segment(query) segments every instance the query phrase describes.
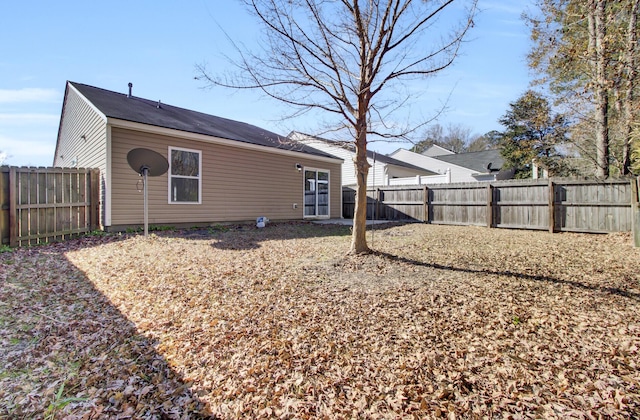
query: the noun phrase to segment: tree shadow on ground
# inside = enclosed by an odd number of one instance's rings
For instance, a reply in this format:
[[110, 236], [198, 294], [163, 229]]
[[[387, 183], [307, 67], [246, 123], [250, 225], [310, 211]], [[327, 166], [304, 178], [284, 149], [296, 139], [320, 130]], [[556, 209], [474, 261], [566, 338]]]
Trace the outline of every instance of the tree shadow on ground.
[[485, 274], [501, 276], [509, 276], [534, 281], [538, 281], [562, 285], [567, 285], [579, 289], [590, 291], [594, 291], [626, 298], [640, 302], [640, 294], [615, 287], [609, 287], [586, 284], [575, 280], [569, 280], [543, 275], [534, 275], [506, 270], [476, 269], [450, 266], [434, 263], [419, 261], [379, 251], [373, 251], [374, 254], [391, 261], [404, 263], [416, 266], [432, 268], [442, 270], [467, 273], [472, 274]]
[[0, 341], [0, 418], [167, 418], [211, 418], [204, 404], [190, 391], [189, 386], [156, 349], [157, 343], [140, 333], [133, 324], [93, 285], [86, 275], [67, 260], [65, 253], [73, 244], [56, 244], [30, 249], [20, 249], [0, 256], [0, 328], [3, 337]]
[[[283, 240], [317, 238], [335, 236], [350, 236], [352, 232], [352, 227], [348, 225], [338, 224], [317, 224], [310, 222], [281, 222], [279, 223], [269, 224], [264, 228], [259, 229], [252, 225], [246, 225], [239, 230], [235, 230], [234, 234], [221, 235], [213, 238], [218, 240], [211, 245], [216, 248], [223, 250], [241, 250], [256, 249], [262, 246], [262, 242], [273, 240]], [[392, 222], [370, 226], [366, 226], [368, 230], [380, 231], [392, 228], [403, 224], [404, 223]], [[236, 235], [239, 232], [243, 234], [240, 236]]]
[[[263, 228], [258, 228], [253, 224], [220, 224], [207, 227], [160, 232], [156, 235], [164, 237], [179, 237], [194, 240], [203, 240], [212, 241], [212, 247], [222, 250], [248, 250], [260, 248], [265, 241], [317, 238], [335, 236], [343, 237], [351, 235], [351, 226], [339, 224], [316, 224], [311, 222], [297, 221], [289, 221], [285, 222], [270, 222]], [[380, 224], [372, 227], [368, 226], [368, 230], [386, 230], [404, 223], [393, 222], [388, 224]]]

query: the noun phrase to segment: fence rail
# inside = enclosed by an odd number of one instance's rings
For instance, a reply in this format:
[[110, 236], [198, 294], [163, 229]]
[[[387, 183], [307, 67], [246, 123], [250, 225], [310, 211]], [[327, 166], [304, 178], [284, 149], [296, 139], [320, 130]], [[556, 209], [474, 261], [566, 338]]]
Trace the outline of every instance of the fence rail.
[[[627, 179], [600, 181], [585, 180], [552, 179], [548, 180], [528, 180], [409, 186], [388, 186], [367, 190], [367, 218], [386, 220], [416, 220], [434, 224], [471, 225], [486, 226], [494, 228], [532, 229], [575, 232], [617, 232], [632, 231], [640, 238], [637, 227], [640, 223], [638, 199], [638, 186], [640, 179]], [[355, 205], [355, 190], [345, 187], [343, 191], [343, 217], [352, 219]]]
[[65, 239], [97, 229], [99, 225], [99, 171], [94, 169], [11, 167], [0, 167], [0, 238], [3, 245], [17, 246], [30, 245]]

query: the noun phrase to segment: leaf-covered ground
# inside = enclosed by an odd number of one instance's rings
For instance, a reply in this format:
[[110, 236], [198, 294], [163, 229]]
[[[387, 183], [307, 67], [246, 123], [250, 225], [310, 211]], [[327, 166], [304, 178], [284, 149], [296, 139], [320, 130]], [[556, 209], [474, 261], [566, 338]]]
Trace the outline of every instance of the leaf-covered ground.
[[261, 229], [245, 226], [159, 233], [148, 238], [127, 235], [92, 238], [0, 254], [0, 417], [17, 418], [329, 418], [631, 418], [640, 416], [640, 250], [633, 248], [629, 234], [587, 235], [412, 224], [379, 228], [367, 236], [376, 254], [344, 257], [350, 240], [348, 227], [284, 223]]

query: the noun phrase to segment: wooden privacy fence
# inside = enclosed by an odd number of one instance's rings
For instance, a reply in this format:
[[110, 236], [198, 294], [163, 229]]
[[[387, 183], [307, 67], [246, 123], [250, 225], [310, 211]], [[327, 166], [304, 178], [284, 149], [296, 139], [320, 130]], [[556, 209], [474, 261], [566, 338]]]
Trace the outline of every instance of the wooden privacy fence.
[[[434, 224], [475, 225], [496, 228], [538, 229], [551, 231], [590, 232], [609, 232], [634, 231], [634, 225], [640, 224], [638, 205], [638, 179], [609, 180], [605, 181], [552, 179], [548, 180], [524, 180], [414, 186], [390, 186], [368, 190], [367, 218], [387, 220], [416, 220]], [[355, 205], [355, 190], [344, 187], [343, 192], [343, 217], [352, 219]]]
[[30, 245], [65, 239], [97, 229], [99, 225], [99, 169], [55, 168], [6, 167], [0, 167], [0, 236], [3, 245], [17, 246]]

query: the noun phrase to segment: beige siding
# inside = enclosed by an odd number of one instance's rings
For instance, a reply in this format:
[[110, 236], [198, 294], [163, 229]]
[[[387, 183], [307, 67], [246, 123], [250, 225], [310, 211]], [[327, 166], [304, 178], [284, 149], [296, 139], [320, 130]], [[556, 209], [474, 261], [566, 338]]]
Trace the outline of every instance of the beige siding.
[[106, 128], [106, 119], [84, 100], [71, 86], [67, 96], [62, 116], [56, 156], [54, 158], [54, 166], [61, 167], [73, 167], [98, 168], [102, 171], [106, 170], [106, 143], [107, 139]]
[[[202, 151], [202, 204], [168, 204], [168, 175], [153, 178], [149, 178], [149, 224], [199, 223], [254, 220], [259, 216], [265, 216], [272, 220], [303, 219], [303, 173], [296, 170], [296, 164], [330, 171], [330, 216], [334, 218], [341, 217], [340, 164], [319, 161], [301, 154], [295, 156], [285, 155], [154, 134], [113, 127], [111, 133], [112, 155], [112, 227], [143, 223], [143, 194], [137, 191], [136, 184], [142, 179], [127, 165], [126, 156], [131, 149], [141, 147], [151, 149], [167, 157], [169, 146]], [[297, 202], [297, 209], [292, 207]]]
[[60, 167], [99, 168], [100, 172], [100, 178], [101, 224], [104, 225], [105, 197], [104, 187], [107, 183], [107, 134], [105, 117], [87, 102], [72, 86], [68, 85], [68, 89], [64, 105], [53, 166]]

